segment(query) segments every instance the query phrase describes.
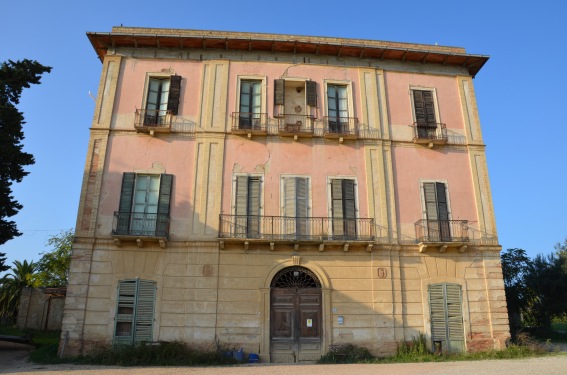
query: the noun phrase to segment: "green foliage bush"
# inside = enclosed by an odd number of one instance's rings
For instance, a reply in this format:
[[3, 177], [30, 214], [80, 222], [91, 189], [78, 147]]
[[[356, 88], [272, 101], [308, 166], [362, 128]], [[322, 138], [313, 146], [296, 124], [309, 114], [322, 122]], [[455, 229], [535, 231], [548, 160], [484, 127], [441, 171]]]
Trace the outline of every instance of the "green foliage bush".
[[367, 362], [371, 361], [373, 357], [370, 353], [367, 348], [359, 347], [355, 345], [351, 344], [339, 344], [337, 345], [331, 345], [328, 352], [323, 356], [321, 358], [317, 363], [356, 363]]

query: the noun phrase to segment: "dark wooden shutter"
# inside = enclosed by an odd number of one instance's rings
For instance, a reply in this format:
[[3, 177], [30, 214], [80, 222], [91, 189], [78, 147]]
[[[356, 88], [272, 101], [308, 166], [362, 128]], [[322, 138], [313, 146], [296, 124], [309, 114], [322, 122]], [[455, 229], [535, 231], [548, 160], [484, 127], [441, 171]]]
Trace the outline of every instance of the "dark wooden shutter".
[[317, 105], [317, 85], [315, 81], [306, 81], [306, 97], [307, 105], [316, 107]]
[[136, 174], [131, 172], [124, 172], [123, 175], [120, 199], [119, 204], [119, 213], [117, 221], [116, 232], [118, 234], [128, 234], [130, 222], [132, 207], [132, 203], [134, 192], [135, 182], [136, 178]]
[[261, 194], [261, 182], [260, 177], [248, 177], [248, 199], [247, 206], [248, 222], [247, 227], [248, 237], [258, 237], [260, 233], [260, 224]]
[[274, 104], [277, 105], [282, 105], [284, 104], [285, 96], [285, 80], [281, 79], [277, 79], [275, 80], [274, 81]]
[[331, 189], [332, 211], [332, 219], [333, 236], [341, 236], [344, 234], [343, 227], [343, 220], [344, 216], [343, 205], [343, 188], [341, 179], [333, 179], [331, 182]]
[[449, 219], [448, 205], [446, 195], [446, 184], [437, 182], [436, 185], [436, 197], [437, 201], [438, 219], [444, 221], [450, 220]]
[[414, 106], [416, 122], [420, 125], [436, 125], [435, 110], [433, 96], [433, 92], [425, 90], [413, 90]]
[[343, 212], [345, 221], [344, 224], [344, 229], [345, 235], [352, 236], [356, 236], [356, 213], [355, 190], [355, 185], [354, 180], [346, 179], [342, 180], [343, 188], [342, 190], [343, 194], [343, 198], [344, 208]]
[[248, 213], [247, 211], [248, 207], [247, 201], [248, 199], [248, 176], [237, 176], [236, 179], [235, 206], [234, 232], [240, 237], [246, 236], [247, 229]]
[[135, 321], [134, 342], [138, 343], [144, 341], [152, 341], [152, 336], [154, 316], [155, 303], [156, 289], [156, 285], [155, 281], [145, 280], [137, 280], [138, 282], [136, 298], [136, 312]]
[[179, 106], [181, 89], [181, 83], [182, 77], [178, 75], [174, 75], [170, 77], [170, 86], [169, 91], [168, 104], [167, 109], [170, 110], [173, 115], [177, 115]]
[[157, 216], [156, 235], [161, 237], [164, 236], [168, 237], [169, 231], [169, 220], [171, 199], [173, 182], [173, 175], [167, 174], [162, 174], [160, 181], [159, 199], [158, 201]]

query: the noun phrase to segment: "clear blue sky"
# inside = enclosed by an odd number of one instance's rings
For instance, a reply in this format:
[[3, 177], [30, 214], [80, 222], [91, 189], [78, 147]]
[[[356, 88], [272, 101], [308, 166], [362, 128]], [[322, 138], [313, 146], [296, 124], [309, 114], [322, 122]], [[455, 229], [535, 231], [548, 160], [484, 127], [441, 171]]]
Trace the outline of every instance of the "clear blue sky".
[[567, 117], [564, 111], [567, 103], [567, 29], [565, 25], [566, 3], [558, 0], [517, 1], [370, 1], [366, 0], [350, 2], [326, 0], [272, 2], [268, 1], [130, 1], [30, 1], [4, 1], [0, 15], [0, 61], [28, 58], [53, 67], [52, 73], [44, 76], [41, 84], [25, 91], [19, 107], [26, 117], [24, 149], [35, 156], [36, 164], [28, 169], [31, 174], [13, 188], [15, 196], [25, 208], [14, 218], [24, 235], [0, 246], [0, 251], [8, 254], [8, 265], [15, 260], [38, 260], [48, 237], [75, 225], [89, 132], [95, 105], [89, 94], [97, 95], [101, 64], [85, 35], [87, 31], [110, 32], [113, 25], [281, 33], [424, 43], [465, 47], [468, 53], [487, 55], [491, 57], [474, 81], [485, 143], [500, 242], [504, 249], [516, 247], [525, 249], [530, 256], [553, 251], [554, 244], [564, 240], [567, 235], [566, 151]]

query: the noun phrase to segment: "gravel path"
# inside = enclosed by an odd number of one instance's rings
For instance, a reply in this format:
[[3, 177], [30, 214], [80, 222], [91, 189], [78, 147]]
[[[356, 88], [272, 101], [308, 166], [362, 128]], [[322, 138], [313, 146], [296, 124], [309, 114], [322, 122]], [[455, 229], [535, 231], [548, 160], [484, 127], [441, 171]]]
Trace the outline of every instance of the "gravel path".
[[15, 344], [0, 344], [0, 374], [24, 374], [59, 375], [63, 372], [67, 375], [99, 374], [104, 375], [167, 375], [180, 374], [203, 375], [289, 375], [374, 375], [378, 374], [399, 375], [496, 375], [506, 374], [521, 375], [567, 375], [567, 355], [563, 354], [547, 357], [512, 360], [495, 360], [464, 362], [425, 363], [397, 364], [387, 364], [325, 365], [288, 365], [264, 364], [244, 365], [232, 367], [158, 367], [134, 368], [72, 365], [68, 364], [58, 365], [40, 365], [27, 362], [29, 347]]

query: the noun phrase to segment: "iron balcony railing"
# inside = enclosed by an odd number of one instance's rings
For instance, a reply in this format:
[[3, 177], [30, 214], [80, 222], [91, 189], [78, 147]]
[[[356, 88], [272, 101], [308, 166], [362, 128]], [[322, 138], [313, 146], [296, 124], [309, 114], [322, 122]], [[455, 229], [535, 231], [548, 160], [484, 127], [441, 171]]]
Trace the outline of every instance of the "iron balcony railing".
[[114, 216], [112, 234], [116, 236], [150, 237], [169, 238], [170, 217], [166, 214], [127, 212], [123, 212], [115, 211]]
[[336, 117], [326, 116], [323, 118], [324, 124], [324, 131], [325, 135], [350, 136], [358, 136], [358, 119], [355, 117]]
[[135, 124], [134, 124], [136, 128], [157, 128], [170, 129], [172, 121], [172, 114], [170, 110], [158, 110], [140, 109], [136, 109], [135, 116]]
[[412, 126], [414, 130], [414, 141], [418, 141], [422, 140], [426, 142], [436, 141], [441, 142], [447, 142], [448, 139], [446, 125], [443, 123], [428, 123], [414, 122]]
[[268, 118], [267, 113], [259, 113], [237, 112], [233, 112], [232, 116], [233, 120], [232, 127], [232, 131], [235, 132], [241, 131], [246, 132], [267, 132]]
[[277, 116], [278, 126], [278, 130], [280, 134], [300, 135], [305, 134], [313, 134], [314, 129], [313, 124], [314, 120], [313, 116], [292, 114], [284, 114], [278, 117]]
[[372, 241], [376, 238], [374, 219], [370, 218], [344, 219], [338, 219], [322, 217], [294, 217], [272, 216], [228, 215], [220, 214], [219, 238], [238, 239], [254, 239], [292, 241]]
[[469, 242], [469, 235], [468, 220], [429, 220], [423, 219], [415, 222], [416, 240], [421, 243], [426, 242]]

